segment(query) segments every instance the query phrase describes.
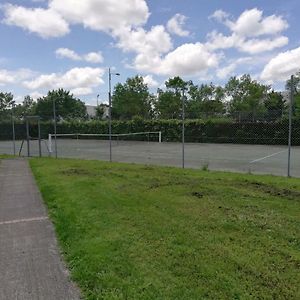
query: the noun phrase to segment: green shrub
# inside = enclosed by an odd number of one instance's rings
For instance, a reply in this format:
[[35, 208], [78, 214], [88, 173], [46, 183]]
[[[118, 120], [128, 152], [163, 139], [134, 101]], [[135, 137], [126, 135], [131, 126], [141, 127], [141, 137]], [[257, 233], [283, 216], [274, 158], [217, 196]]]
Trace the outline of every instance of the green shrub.
[[[282, 120], [277, 122], [237, 123], [229, 119], [214, 119], [210, 120], [187, 120], [185, 123], [185, 136], [186, 142], [219, 143], [265, 144], [287, 144], [288, 138], [288, 120]], [[112, 133], [119, 133], [141, 132], [154, 131], [162, 131], [162, 142], [181, 142], [182, 121], [178, 120], [143, 120], [139, 118], [134, 118], [133, 120], [127, 121], [112, 121]], [[57, 127], [57, 133], [87, 133], [94, 134], [101, 133], [108, 134], [108, 121], [103, 121], [93, 120], [91, 121], [80, 121], [58, 122]], [[10, 122], [2, 122], [0, 125], [0, 140], [12, 140], [12, 127]], [[293, 131], [292, 136], [294, 145], [300, 145], [300, 120], [293, 120]], [[25, 124], [19, 121], [15, 125], [16, 139], [25, 139], [26, 135], [26, 131]], [[41, 132], [42, 138], [46, 139], [49, 133], [53, 133], [53, 122], [41, 122]], [[38, 132], [37, 125], [30, 124], [30, 135], [37, 138]]]

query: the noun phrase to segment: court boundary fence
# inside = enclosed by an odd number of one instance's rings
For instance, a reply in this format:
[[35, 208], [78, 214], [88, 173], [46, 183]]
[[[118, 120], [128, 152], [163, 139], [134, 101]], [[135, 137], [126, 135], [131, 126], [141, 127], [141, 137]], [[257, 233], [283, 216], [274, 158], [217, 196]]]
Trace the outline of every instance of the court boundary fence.
[[[127, 136], [131, 136], [145, 134], [158, 134], [158, 142], [161, 143], [162, 141], [162, 137], [167, 138], [163, 131], [151, 131], [113, 134], [111, 132], [107, 134], [81, 133], [57, 133], [56, 128], [56, 119], [55, 117], [54, 126], [54, 134], [48, 134], [48, 144], [49, 154], [53, 153], [52, 148], [53, 150], [53, 137], [55, 141], [55, 157], [58, 158], [57, 153], [56, 140], [58, 137], [69, 136], [67, 137], [73, 136], [77, 139], [81, 137], [108, 137], [111, 142], [111, 138], [119, 138]], [[286, 144], [288, 153], [287, 162], [287, 176], [291, 178], [291, 167], [292, 145], [295, 138], [300, 141], [300, 137], [293, 137], [293, 115], [294, 93], [294, 80], [293, 76], [291, 76], [289, 92], [289, 99], [288, 104], [289, 108], [288, 113], [288, 118], [287, 122], [282, 120], [282, 127], [285, 123], [289, 129], [283, 131], [288, 135], [286, 136], [280, 136], [276, 138], [281, 141], [280, 145]], [[185, 166], [185, 143], [190, 141], [188, 140], [189, 136], [186, 133], [188, 125], [190, 120], [185, 120], [185, 103], [186, 99], [183, 89], [181, 98], [182, 102], [182, 119], [178, 120], [178, 125], [177, 129], [181, 128], [182, 157], [182, 168], [186, 167]], [[20, 129], [17, 125], [16, 119], [12, 113], [11, 119], [11, 123], [13, 144], [13, 152], [16, 156], [16, 148], [15, 141], [18, 136]], [[267, 123], [265, 125], [267, 129], [269, 125], [271, 124]], [[247, 139], [247, 136], [243, 136], [242, 139]], [[253, 138], [252, 137], [248, 139], [253, 142]], [[276, 123], [272, 123], [274, 127]], [[220, 139], [221, 144], [223, 139]], [[40, 135], [40, 128], [39, 130], [39, 137]], [[226, 124], [224, 122], [224, 127]], [[298, 128], [297, 131], [300, 132]], [[263, 125], [260, 123], [256, 123], [259, 124]], [[269, 140], [272, 141], [272, 138]], [[241, 124], [239, 122], [237, 124]], [[28, 138], [28, 131], [27, 136]]]

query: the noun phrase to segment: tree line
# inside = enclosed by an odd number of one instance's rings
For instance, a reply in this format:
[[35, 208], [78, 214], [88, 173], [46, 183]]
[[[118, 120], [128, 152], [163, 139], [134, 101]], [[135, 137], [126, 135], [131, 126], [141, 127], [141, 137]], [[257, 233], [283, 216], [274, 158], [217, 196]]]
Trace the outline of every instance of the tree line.
[[23, 102], [20, 104], [16, 104], [11, 93], [6, 93], [0, 92], [0, 116], [1, 120], [3, 120], [11, 118], [12, 114], [17, 118], [21, 119], [27, 116], [31, 116], [35, 115], [40, 117], [45, 120], [53, 118], [53, 105], [55, 101], [55, 108], [57, 112], [58, 118], [63, 119], [69, 120], [74, 119], [81, 119], [83, 120], [87, 118], [87, 112], [86, 107], [84, 102], [77, 98], [73, 96], [70, 92], [63, 89], [59, 89], [57, 90], [49, 91], [47, 95], [43, 97], [41, 97], [35, 101], [29, 95], [25, 96]]
[[[273, 120], [281, 117], [287, 113], [287, 104], [282, 93], [274, 91], [270, 85], [265, 85], [253, 79], [246, 74], [240, 77], [231, 77], [223, 87], [212, 83], [196, 85], [191, 81], [185, 81], [179, 76], [167, 79], [164, 88], [158, 88], [156, 93], [151, 93], [143, 78], [139, 76], [128, 78], [125, 83], [119, 83], [115, 85], [112, 96], [112, 118], [119, 120], [130, 120], [135, 118], [150, 119], [181, 119], [183, 110], [181, 106], [184, 102], [186, 119], [198, 119], [209, 117], [257, 118], [262, 116], [266, 120]], [[84, 102], [67, 91], [59, 89], [57, 90], [49, 91], [47, 95], [35, 101], [29, 96], [25, 96], [22, 103], [16, 105], [12, 94], [0, 92], [0, 120], [10, 119], [12, 112], [17, 118], [22, 118], [27, 115], [38, 115], [44, 119], [51, 119], [53, 115], [53, 103], [55, 103], [58, 119], [69, 120], [75, 119], [84, 120], [89, 118]], [[300, 118], [300, 72], [294, 77], [295, 87], [295, 96], [294, 115]], [[96, 107], [96, 119], [102, 119], [104, 111], [104, 104]], [[291, 81], [287, 81], [286, 86], [289, 91]]]
[[[118, 83], [115, 88], [112, 99], [112, 114], [115, 119], [125, 120], [140, 117], [144, 119], [181, 119], [183, 110], [182, 105], [184, 104], [186, 118], [191, 119], [199, 119], [207, 117], [242, 117], [253, 118], [261, 116], [266, 120], [272, 120], [283, 116], [286, 112], [287, 104], [282, 93], [274, 91], [271, 86], [260, 83], [247, 74], [240, 77], [231, 77], [224, 87], [212, 84], [214, 83], [196, 85], [191, 81], [185, 81], [179, 77], [170, 78], [165, 83], [165, 88], [159, 88], [156, 95], [149, 92], [147, 85], [140, 76], [129, 78], [124, 84]], [[300, 117], [300, 75], [299, 72], [295, 78], [296, 85], [295, 104], [295, 115]], [[286, 84], [288, 88], [289, 80]]]

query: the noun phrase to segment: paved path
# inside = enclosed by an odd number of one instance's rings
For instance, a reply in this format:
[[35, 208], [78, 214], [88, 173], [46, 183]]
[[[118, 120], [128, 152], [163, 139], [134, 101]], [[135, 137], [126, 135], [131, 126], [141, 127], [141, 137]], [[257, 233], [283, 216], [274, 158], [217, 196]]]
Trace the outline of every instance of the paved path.
[[0, 161], [0, 300], [57, 300], [80, 299], [78, 289], [70, 282], [68, 272], [61, 260], [56, 240], [52, 223], [48, 220], [47, 213], [40, 194], [26, 160], [17, 159], [15, 160], [6, 160]]

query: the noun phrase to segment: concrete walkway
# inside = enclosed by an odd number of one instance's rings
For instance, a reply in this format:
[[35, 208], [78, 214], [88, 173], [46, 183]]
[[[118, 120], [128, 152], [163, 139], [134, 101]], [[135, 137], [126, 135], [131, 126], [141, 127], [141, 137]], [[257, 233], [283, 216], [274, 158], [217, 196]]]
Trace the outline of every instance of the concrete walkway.
[[47, 217], [47, 212], [29, 167], [27, 160], [18, 159], [14, 160], [4, 160], [0, 161], [0, 300], [57, 300], [80, 299], [79, 291], [69, 279], [68, 272], [64, 264], [61, 260], [52, 224]]

